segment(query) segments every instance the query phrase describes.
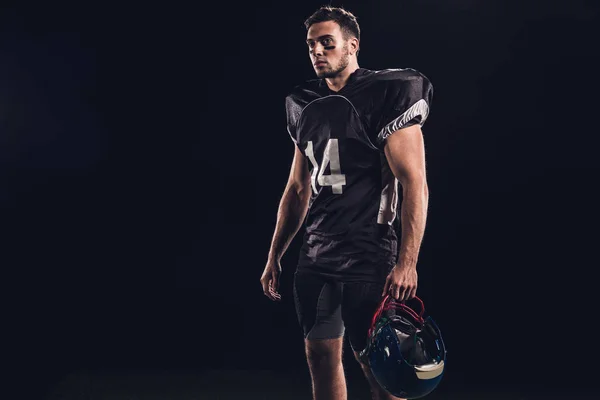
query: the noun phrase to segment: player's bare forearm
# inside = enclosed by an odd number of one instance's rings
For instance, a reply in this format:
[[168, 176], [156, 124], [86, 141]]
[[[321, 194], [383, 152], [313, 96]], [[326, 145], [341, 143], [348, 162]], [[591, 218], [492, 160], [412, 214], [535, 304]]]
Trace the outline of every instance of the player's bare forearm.
[[385, 152], [390, 168], [402, 186], [403, 196], [400, 215], [401, 221], [401, 235], [397, 266], [401, 268], [416, 268], [418, 256], [426, 225], [428, 202], [428, 189], [426, 176], [424, 143], [421, 129], [419, 125], [414, 125], [409, 127], [398, 130], [387, 139]]
[[399, 268], [416, 268], [417, 261], [426, 225], [429, 193], [426, 181], [424, 179], [414, 180], [415, 181], [405, 182], [402, 187], [403, 189], [403, 200], [401, 206], [401, 236], [399, 250], [398, 260], [397, 264]]
[[310, 188], [298, 189], [291, 185], [288, 185], [285, 190], [280, 203], [277, 216], [277, 221], [269, 253], [269, 260], [274, 261], [280, 261], [292, 240], [302, 225], [308, 209], [310, 194]]

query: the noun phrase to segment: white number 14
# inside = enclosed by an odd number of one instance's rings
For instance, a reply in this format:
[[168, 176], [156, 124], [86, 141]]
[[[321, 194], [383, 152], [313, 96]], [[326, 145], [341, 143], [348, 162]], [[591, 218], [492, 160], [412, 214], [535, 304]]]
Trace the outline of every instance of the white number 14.
[[[311, 181], [314, 193], [317, 194], [316, 181], [321, 186], [331, 186], [333, 194], [342, 194], [344, 185], [346, 185], [345, 175], [341, 174], [341, 170], [339, 152], [338, 139], [329, 139], [329, 140], [324, 151], [322, 165], [319, 167], [314, 155], [313, 142], [309, 140], [305, 152], [313, 166]], [[330, 168], [330, 175], [324, 175], [324, 171], [329, 164]]]

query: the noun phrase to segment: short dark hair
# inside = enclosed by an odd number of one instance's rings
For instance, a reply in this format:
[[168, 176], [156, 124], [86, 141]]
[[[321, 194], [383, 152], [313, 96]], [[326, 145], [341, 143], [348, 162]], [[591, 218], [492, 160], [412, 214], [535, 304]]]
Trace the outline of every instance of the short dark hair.
[[307, 19], [304, 23], [307, 30], [314, 24], [317, 23], [329, 21], [334, 21], [340, 26], [344, 38], [346, 41], [349, 37], [353, 36], [360, 40], [360, 28], [356, 18], [352, 13], [342, 8], [329, 6], [322, 6]]

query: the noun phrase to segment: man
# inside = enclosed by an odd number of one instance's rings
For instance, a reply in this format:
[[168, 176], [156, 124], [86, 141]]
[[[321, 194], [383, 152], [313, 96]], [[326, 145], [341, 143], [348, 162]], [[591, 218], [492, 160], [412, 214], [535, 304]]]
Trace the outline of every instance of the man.
[[[384, 294], [388, 294], [399, 300], [407, 300], [416, 296], [417, 284], [416, 264], [425, 227], [428, 202], [424, 146], [421, 128], [427, 117], [432, 95], [432, 86], [424, 76], [412, 69], [375, 71], [359, 68], [357, 58], [360, 40], [360, 31], [355, 16], [341, 8], [323, 7], [306, 20], [308, 54], [318, 78], [296, 87], [286, 99], [288, 130], [296, 146], [288, 182], [280, 203], [277, 222], [267, 262], [261, 280], [264, 294], [274, 302], [281, 299], [278, 289], [281, 270], [280, 260], [306, 217], [306, 230], [294, 279], [294, 296], [299, 322], [304, 332], [307, 359], [312, 380], [313, 399], [347, 399], [342, 357], [343, 338], [345, 333], [371, 387], [373, 399], [396, 399], [378, 385], [368, 366], [359, 359], [359, 352], [365, 348], [371, 319]], [[401, 214], [397, 216], [398, 182], [402, 189]], [[401, 236], [399, 247], [395, 227], [399, 219]]]

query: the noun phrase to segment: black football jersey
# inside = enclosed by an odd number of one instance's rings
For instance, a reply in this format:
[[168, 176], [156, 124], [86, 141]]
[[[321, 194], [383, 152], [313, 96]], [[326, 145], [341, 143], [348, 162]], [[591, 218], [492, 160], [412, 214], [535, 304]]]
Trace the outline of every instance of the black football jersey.
[[324, 79], [311, 80], [295, 88], [286, 98], [287, 126], [289, 134], [307, 160], [311, 175], [312, 196], [305, 223], [306, 229], [298, 261], [297, 271], [314, 272], [344, 281], [381, 281], [396, 262], [398, 242], [396, 230], [399, 184], [391, 171], [383, 150], [386, 138], [399, 129], [416, 124], [423, 124], [428, 116], [433, 90], [427, 78], [413, 69], [393, 69], [377, 71], [360, 68], [352, 74], [344, 87], [338, 92], [330, 91]]

